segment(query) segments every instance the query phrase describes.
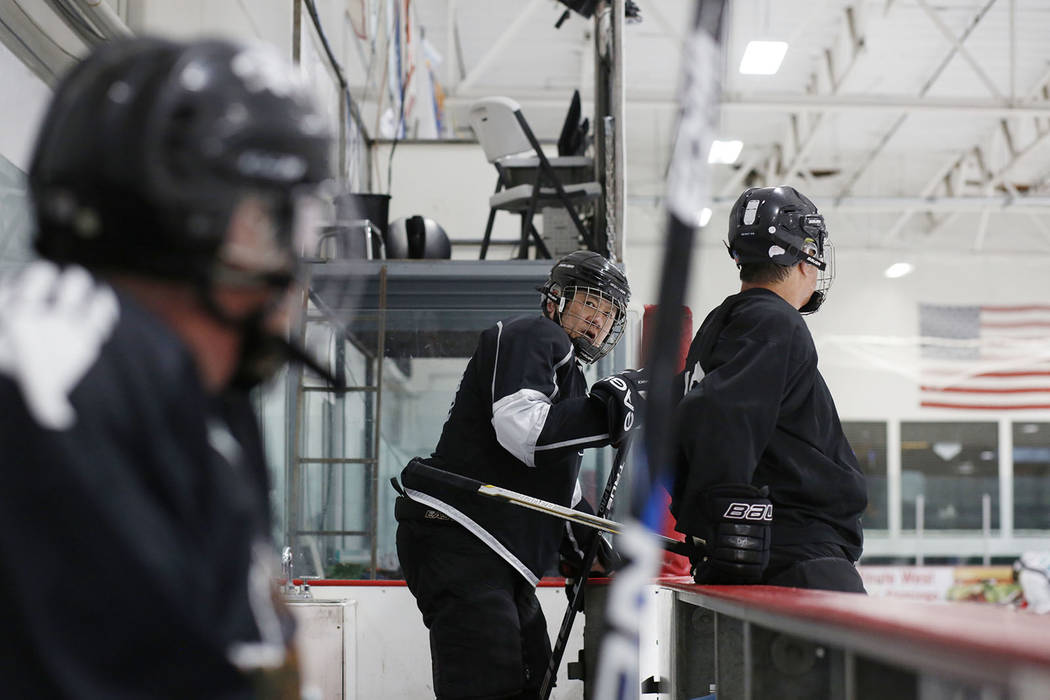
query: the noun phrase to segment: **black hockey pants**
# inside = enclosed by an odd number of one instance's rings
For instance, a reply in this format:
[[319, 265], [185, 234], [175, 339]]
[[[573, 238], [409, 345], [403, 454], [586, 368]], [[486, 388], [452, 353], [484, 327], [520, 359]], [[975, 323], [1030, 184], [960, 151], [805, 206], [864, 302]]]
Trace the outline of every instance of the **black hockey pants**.
[[763, 578], [763, 584], [789, 587], [846, 592], [866, 593], [862, 580], [853, 562], [845, 556], [841, 546], [830, 543], [815, 543], [810, 545], [774, 547], [771, 553], [771, 560]]
[[398, 524], [397, 549], [408, 587], [415, 597], [430, 635], [434, 687], [438, 700], [536, 699], [551, 652], [546, 622], [533, 588], [523, 577], [477, 538], [457, 524], [435, 520], [404, 519]]
[[[866, 593], [863, 582], [852, 561], [848, 558], [840, 545], [832, 543], [814, 543], [805, 545], [774, 546], [771, 552], [770, 562], [763, 575], [760, 584], [830, 591]], [[700, 562], [694, 570], [694, 581], [703, 585], [728, 585], [741, 583], [720, 575]]]

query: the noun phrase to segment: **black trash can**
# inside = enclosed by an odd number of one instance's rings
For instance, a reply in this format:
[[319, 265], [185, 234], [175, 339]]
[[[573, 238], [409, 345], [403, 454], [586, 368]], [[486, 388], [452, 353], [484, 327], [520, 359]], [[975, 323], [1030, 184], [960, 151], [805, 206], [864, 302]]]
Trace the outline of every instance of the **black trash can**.
[[348, 193], [335, 197], [336, 215], [337, 221], [342, 222], [363, 219], [369, 219], [384, 237], [387, 232], [390, 194], [360, 193]]

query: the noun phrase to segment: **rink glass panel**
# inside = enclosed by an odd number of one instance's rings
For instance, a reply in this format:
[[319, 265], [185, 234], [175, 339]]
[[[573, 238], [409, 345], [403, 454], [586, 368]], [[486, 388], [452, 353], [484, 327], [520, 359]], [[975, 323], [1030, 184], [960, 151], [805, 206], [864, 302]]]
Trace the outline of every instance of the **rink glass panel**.
[[[274, 537], [279, 546], [295, 543], [294, 575], [344, 579], [365, 578], [397, 578], [401, 576], [395, 542], [394, 491], [389, 483], [412, 457], [432, 454], [463, 372], [475, 348], [480, 332], [502, 317], [489, 310], [461, 310], [452, 330], [421, 330], [417, 313], [394, 309], [386, 313], [385, 351], [380, 392], [355, 391], [342, 394], [302, 390], [301, 386], [321, 389], [322, 383], [312, 374], [291, 369], [265, 387], [256, 404], [261, 414], [274, 483]], [[348, 387], [375, 386], [379, 372], [375, 358], [377, 336], [373, 326], [340, 344], [339, 333], [329, 325], [315, 322], [307, 329], [307, 342], [313, 352], [343, 366]], [[611, 449], [586, 450], [579, 479], [584, 494], [592, 504], [599, 500], [611, 463]], [[588, 384], [624, 366], [624, 342], [611, 356], [585, 369]], [[301, 397], [298, 452], [290, 448], [295, 422], [295, 395]], [[363, 461], [375, 453], [376, 417], [379, 421], [377, 466]], [[373, 522], [376, 532], [374, 565], [371, 529]], [[297, 495], [294, 469], [297, 462], [299, 471]]]
[[1040, 423], [1028, 421], [1017, 421], [1012, 424], [1013, 446], [1013, 476], [1014, 526], [1016, 530], [1050, 530], [1050, 423]]
[[864, 513], [862, 521], [865, 530], [885, 530], [888, 526], [887, 455], [887, 427], [885, 422], [867, 421], [842, 421], [842, 428], [865, 476], [868, 495], [868, 505]]
[[0, 155], [0, 274], [19, 268], [33, 257], [31, 242], [32, 221], [24, 173], [4, 157]]
[[985, 493], [991, 497], [990, 528], [999, 528], [998, 425], [993, 422], [905, 422], [901, 422], [901, 462], [902, 530], [915, 530], [917, 495], [924, 495], [924, 530], [982, 530], [982, 500]]

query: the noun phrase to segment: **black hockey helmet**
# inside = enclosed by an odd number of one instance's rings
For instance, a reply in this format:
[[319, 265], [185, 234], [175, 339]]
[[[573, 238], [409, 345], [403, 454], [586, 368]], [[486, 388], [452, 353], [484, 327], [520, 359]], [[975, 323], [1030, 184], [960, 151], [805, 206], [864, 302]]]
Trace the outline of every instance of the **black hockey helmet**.
[[625, 275], [606, 258], [595, 252], [581, 250], [568, 254], [553, 265], [548, 281], [541, 287], [543, 307], [548, 300], [555, 304], [555, 320], [565, 326], [563, 318], [569, 302], [579, 297], [585, 304], [597, 306], [603, 299], [611, 304], [612, 311], [604, 319], [600, 325], [605, 334], [604, 338], [592, 338], [585, 334], [571, 337], [577, 354], [585, 362], [592, 363], [609, 353], [621, 339], [626, 323], [626, 310], [630, 297], [630, 289]]
[[[44, 257], [94, 268], [130, 271], [168, 278], [212, 281], [222, 274], [246, 281], [287, 281], [296, 256], [297, 191], [329, 178], [330, 133], [297, 72], [270, 48], [217, 40], [177, 42], [152, 38], [133, 38], [102, 45], [69, 72], [57, 86], [37, 142], [27, 178], [37, 218], [36, 248]], [[256, 266], [223, 265], [222, 247], [232, 212], [244, 195], [258, 197], [275, 223], [269, 247]]]
[[791, 186], [749, 188], [740, 195], [730, 213], [727, 247], [730, 255], [738, 265], [769, 262], [786, 267], [805, 262], [819, 269], [817, 288], [813, 296], [801, 310], [804, 314], [814, 312], [825, 299], [834, 277], [833, 252], [823, 217], [809, 199]]

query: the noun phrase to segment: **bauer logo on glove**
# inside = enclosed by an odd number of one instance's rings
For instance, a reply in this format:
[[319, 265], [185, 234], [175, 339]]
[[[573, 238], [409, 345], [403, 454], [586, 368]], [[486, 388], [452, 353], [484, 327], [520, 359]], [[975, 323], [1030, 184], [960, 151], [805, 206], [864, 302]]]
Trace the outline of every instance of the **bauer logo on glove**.
[[722, 517], [728, 519], [755, 521], [772, 523], [773, 518], [773, 507], [771, 503], [765, 504], [759, 503], [731, 502]]

